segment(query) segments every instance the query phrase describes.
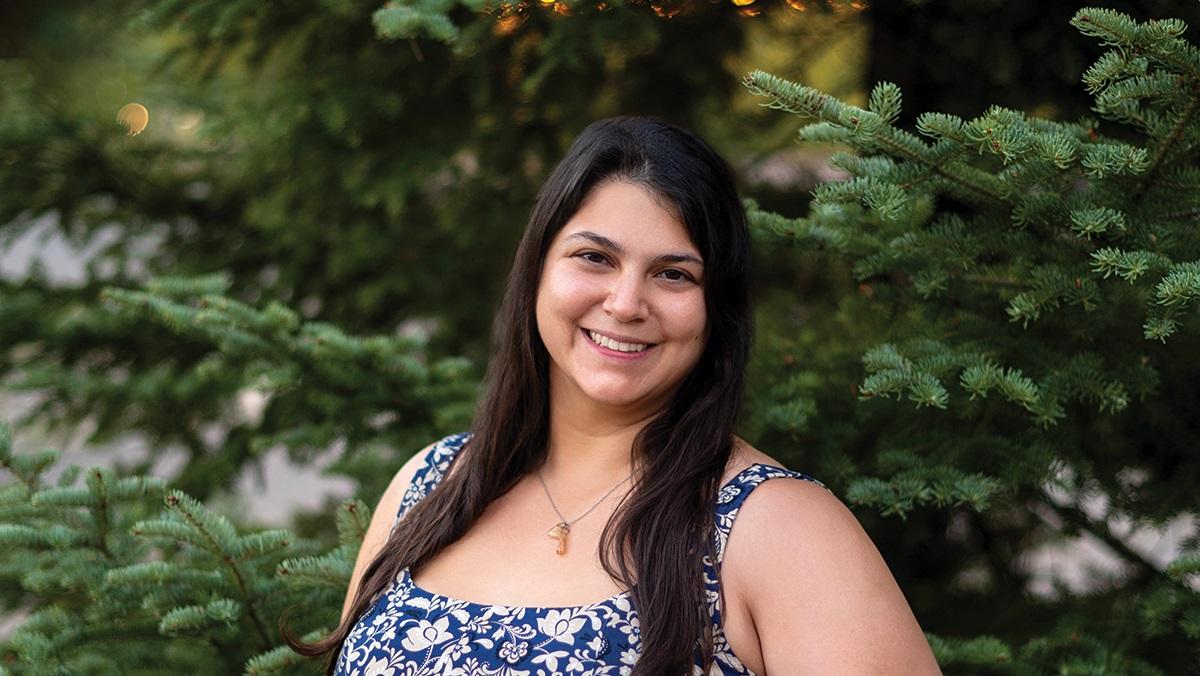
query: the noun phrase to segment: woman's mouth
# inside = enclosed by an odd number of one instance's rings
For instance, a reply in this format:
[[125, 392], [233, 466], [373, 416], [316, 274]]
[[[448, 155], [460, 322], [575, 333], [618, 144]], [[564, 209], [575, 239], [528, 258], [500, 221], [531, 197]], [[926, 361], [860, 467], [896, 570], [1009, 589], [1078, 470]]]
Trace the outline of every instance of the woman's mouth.
[[581, 327], [581, 331], [590, 344], [603, 354], [610, 356], [627, 359], [639, 358], [644, 355], [657, 345], [653, 343], [635, 343], [618, 341], [591, 330]]

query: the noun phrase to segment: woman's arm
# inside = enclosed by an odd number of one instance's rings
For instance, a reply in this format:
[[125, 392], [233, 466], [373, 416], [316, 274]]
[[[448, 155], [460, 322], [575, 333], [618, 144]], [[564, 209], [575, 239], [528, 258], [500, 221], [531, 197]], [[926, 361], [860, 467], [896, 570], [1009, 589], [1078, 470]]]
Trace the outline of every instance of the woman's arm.
[[368, 529], [360, 548], [352, 573], [347, 594], [344, 601], [341, 617], [343, 621], [350, 610], [354, 595], [364, 570], [374, 558], [388, 538], [394, 520], [403, 497], [416, 472], [424, 463], [427, 455], [435, 444], [430, 445], [413, 455], [398, 471], [385, 491], [373, 513]]
[[753, 617], [767, 674], [883, 674], [924, 675], [941, 674], [932, 652], [903, 595], [880, 554], [851, 512], [833, 495], [818, 485], [807, 481], [775, 479], [758, 486], [742, 506], [731, 533], [722, 574], [730, 576]]

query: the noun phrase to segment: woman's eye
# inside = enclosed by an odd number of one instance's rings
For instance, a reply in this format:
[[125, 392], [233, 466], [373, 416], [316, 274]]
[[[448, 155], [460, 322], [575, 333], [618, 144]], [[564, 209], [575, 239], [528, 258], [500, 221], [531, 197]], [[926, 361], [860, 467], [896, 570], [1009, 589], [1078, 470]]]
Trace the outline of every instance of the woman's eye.
[[[692, 276], [685, 271], [677, 269], [672, 268], [661, 271], [657, 274], [672, 282], [682, 282], [693, 281]], [[599, 265], [609, 265], [609, 258], [603, 254], [593, 251], [584, 251], [573, 255], [589, 263]]]

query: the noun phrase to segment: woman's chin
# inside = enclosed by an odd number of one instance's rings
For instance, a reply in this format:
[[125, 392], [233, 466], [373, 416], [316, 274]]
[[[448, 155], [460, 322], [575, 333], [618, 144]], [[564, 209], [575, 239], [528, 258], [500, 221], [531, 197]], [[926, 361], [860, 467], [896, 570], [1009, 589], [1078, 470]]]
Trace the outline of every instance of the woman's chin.
[[644, 396], [634, 388], [628, 385], [621, 386], [617, 385], [608, 385], [601, 387], [584, 388], [583, 393], [586, 398], [598, 405], [613, 408], [627, 408], [635, 406], [644, 400]]

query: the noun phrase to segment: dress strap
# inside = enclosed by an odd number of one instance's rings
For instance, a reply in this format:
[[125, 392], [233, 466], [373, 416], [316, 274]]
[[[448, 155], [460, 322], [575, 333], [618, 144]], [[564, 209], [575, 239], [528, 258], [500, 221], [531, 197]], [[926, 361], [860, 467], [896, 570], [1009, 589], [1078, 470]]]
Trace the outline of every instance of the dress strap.
[[425, 461], [416, 471], [403, 497], [396, 516], [392, 524], [393, 529], [402, 516], [429, 493], [443, 477], [455, 455], [464, 445], [471, 435], [465, 432], [450, 435], [438, 441], [426, 456]]
[[742, 505], [755, 487], [770, 479], [777, 478], [792, 478], [812, 482], [827, 489], [821, 482], [806, 474], [797, 471], [761, 463], [757, 463], [741, 471], [722, 487], [718, 495], [715, 513], [716, 526], [714, 536], [717, 568], [721, 565], [727, 541], [735, 519]]

